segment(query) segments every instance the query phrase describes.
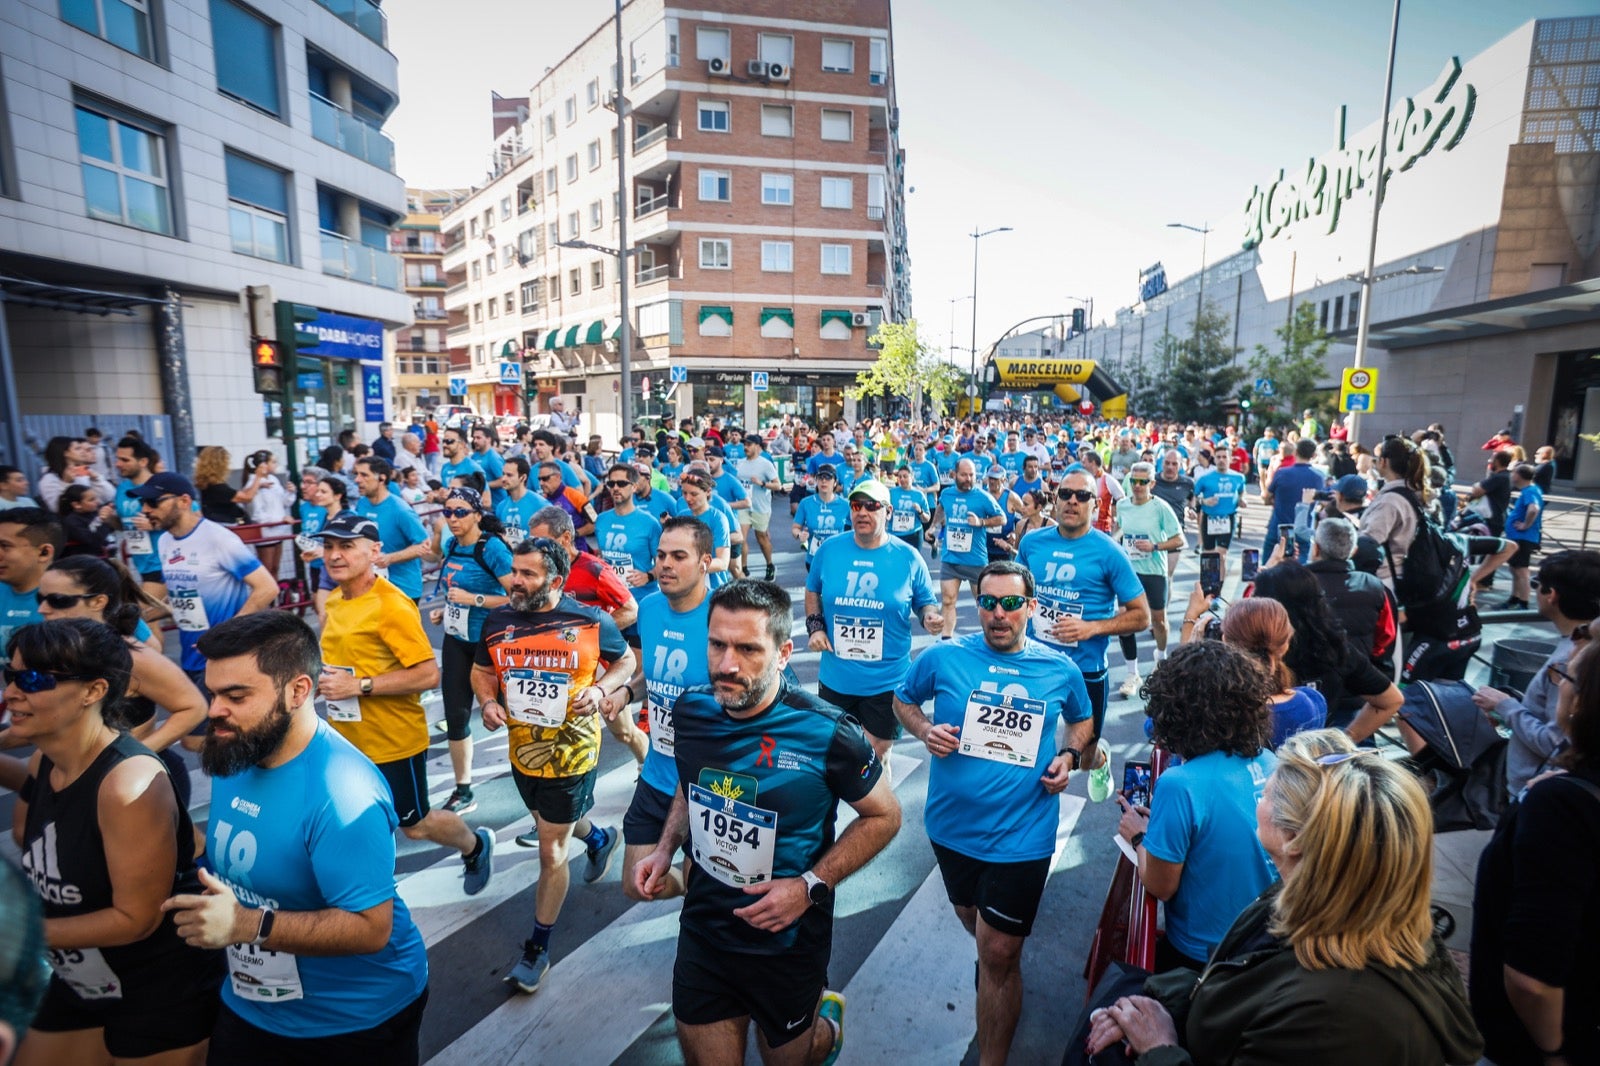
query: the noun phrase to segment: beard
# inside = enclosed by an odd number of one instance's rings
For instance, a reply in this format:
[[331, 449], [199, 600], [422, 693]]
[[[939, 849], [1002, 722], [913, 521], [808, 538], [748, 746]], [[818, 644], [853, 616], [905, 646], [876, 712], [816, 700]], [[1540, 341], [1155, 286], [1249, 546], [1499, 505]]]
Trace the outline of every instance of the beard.
[[[750, 710], [760, 703], [773, 688], [778, 676], [779, 669], [775, 659], [767, 670], [748, 682], [736, 675], [719, 675], [712, 677], [714, 698], [725, 711], [742, 712]], [[721, 689], [714, 687], [719, 684], [741, 685], [741, 690], [732, 695], [725, 695]]]
[[554, 591], [548, 584], [536, 590], [528, 592], [509, 591], [508, 596], [509, 604], [513, 610], [520, 612], [541, 611], [548, 609], [554, 598]]
[[214, 722], [209, 721], [201, 752], [201, 766], [207, 774], [214, 777], [234, 776], [262, 762], [276, 752], [286, 738], [292, 724], [292, 719], [285, 696], [281, 691], [273, 708], [261, 722], [249, 729], [239, 729], [230, 737], [217, 732]]

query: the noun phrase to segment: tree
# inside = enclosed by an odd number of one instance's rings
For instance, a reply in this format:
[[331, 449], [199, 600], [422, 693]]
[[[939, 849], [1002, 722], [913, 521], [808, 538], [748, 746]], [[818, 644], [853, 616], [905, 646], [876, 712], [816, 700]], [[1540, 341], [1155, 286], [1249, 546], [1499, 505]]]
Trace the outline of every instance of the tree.
[[1124, 370], [1121, 382], [1127, 391], [1130, 411], [1142, 418], [1161, 419], [1168, 417], [1167, 397], [1161, 383], [1161, 376], [1153, 370], [1150, 364], [1160, 359], [1159, 352], [1147, 360], [1142, 354], [1130, 362]]
[[1197, 328], [1192, 335], [1178, 339], [1166, 333], [1157, 344], [1157, 352], [1163, 366], [1170, 366], [1158, 384], [1165, 397], [1166, 414], [1176, 420], [1222, 425], [1226, 418], [1225, 407], [1236, 400], [1239, 386], [1246, 376], [1246, 369], [1235, 364], [1240, 350], [1231, 344], [1230, 317], [1206, 304], [1199, 316]]
[[930, 352], [919, 372], [919, 379], [924, 396], [928, 399], [934, 418], [943, 417], [947, 406], [947, 402], [962, 395], [968, 383], [968, 373], [961, 368], [945, 360], [940, 352]]
[[856, 385], [846, 390], [850, 397], [858, 401], [867, 396], [901, 396], [909, 398], [918, 381], [919, 370], [932, 350], [918, 338], [916, 321], [912, 319], [904, 322], [883, 321], [868, 341], [878, 348], [878, 357], [872, 365], [857, 374]]
[[1324, 362], [1330, 343], [1328, 335], [1318, 324], [1316, 304], [1307, 301], [1297, 307], [1292, 321], [1275, 330], [1282, 349], [1275, 351], [1257, 343], [1250, 365], [1254, 377], [1273, 381], [1274, 396], [1253, 395], [1254, 411], [1267, 424], [1286, 421], [1298, 422], [1300, 413], [1308, 408], [1317, 412], [1321, 422], [1327, 423], [1337, 404], [1335, 396], [1322, 383], [1327, 377]]

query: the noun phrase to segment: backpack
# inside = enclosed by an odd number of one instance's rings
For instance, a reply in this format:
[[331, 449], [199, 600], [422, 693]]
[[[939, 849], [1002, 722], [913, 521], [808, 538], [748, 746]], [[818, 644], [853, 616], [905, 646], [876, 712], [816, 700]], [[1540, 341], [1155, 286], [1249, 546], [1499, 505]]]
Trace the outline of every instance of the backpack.
[[1396, 574], [1392, 553], [1387, 561], [1396, 596], [1408, 613], [1446, 602], [1454, 603], [1459, 588], [1467, 575], [1465, 544], [1460, 539], [1447, 533], [1427, 516], [1420, 502], [1411, 490], [1402, 487], [1391, 490], [1401, 495], [1411, 507], [1416, 517], [1416, 534], [1405, 556], [1405, 575]]

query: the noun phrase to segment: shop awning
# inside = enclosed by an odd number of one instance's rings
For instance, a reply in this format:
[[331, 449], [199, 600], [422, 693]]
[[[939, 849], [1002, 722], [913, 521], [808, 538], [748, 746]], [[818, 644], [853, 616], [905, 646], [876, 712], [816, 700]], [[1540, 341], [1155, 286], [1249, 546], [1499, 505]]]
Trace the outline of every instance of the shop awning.
[[794, 327], [794, 314], [791, 308], [780, 308], [766, 307], [761, 310], [760, 317], [760, 325], [764, 326], [773, 319], [780, 319], [791, 327]]
[[625, 322], [620, 318], [608, 334], [606, 334], [606, 338], [612, 340], [619, 341], [622, 339]]
[[[1410, 317], [1371, 323], [1367, 340], [1371, 346], [1391, 350], [1464, 341], [1484, 337], [1549, 328], [1591, 320], [1600, 309], [1600, 279], [1588, 279], [1566, 286], [1450, 308], [1445, 308]], [[1342, 330], [1330, 334], [1334, 341], [1354, 343], [1357, 330]]]
[[698, 322], [703, 323], [710, 317], [719, 317], [723, 319], [731, 326], [733, 322], [733, 311], [730, 306], [702, 305], [699, 310]]
[[852, 312], [848, 310], [822, 310], [820, 316], [820, 325], [825, 327], [832, 321], [838, 321], [847, 327], [851, 326], [853, 321]]
[[604, 338], [605, 324], [604, 320], [597, 320], [588, 325], [584, 338], [584, 344], [595, 345], [601, 344]]
[[517, 357], [518, 350], [514, 341], [508, 338], [503, 344], [500, 355], [502, 359], [512, 359]]
[[546, 331], [546, 334], [540, 348], [548, 351], [553, 350], [559, 347], [560, 333], [559, 328], [552, 328]]
[[584, 328], [580, 325], [573, 325], [565, 333], [561, 346], [568, 348], [577, 347], [579, 343], [578, 339], [580, 332]]

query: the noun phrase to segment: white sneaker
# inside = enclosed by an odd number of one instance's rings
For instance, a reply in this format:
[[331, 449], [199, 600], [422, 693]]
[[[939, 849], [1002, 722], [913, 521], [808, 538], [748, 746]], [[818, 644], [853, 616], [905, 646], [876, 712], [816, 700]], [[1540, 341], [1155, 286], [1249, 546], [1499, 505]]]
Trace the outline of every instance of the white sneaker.
[[1119, 690], [1122, 697], [1126, 699], [1131, 699], [1137, 696], [1142, 683], [1140, 676], [1136, 673], [1129, 673], [1125, 679]]

